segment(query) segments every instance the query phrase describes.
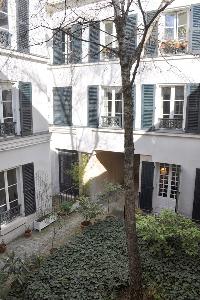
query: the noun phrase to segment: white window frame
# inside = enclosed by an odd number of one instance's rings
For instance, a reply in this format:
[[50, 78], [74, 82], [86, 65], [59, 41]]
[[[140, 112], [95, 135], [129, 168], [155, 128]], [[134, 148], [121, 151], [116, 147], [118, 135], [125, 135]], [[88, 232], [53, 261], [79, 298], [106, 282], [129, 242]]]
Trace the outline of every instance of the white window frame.
[[[111, 113], [110, 117], [114, 117], [121, 116], [122, 128], [123, 126], [124, 109], [123, 94], [122, 95], [122, 99], [120, 100], [116, 100], [116, 93], [122, 89], [122, 87], [120, 86], [103, 86], [102, 89], [102, 112], [101, 116], [108, 117], [109, 117], [108, 112], [108, 102], [111, 102], [112, 104], [111, 109]], [[116, 101], [121, 102], [122, 104], [122, 112], [120, 115], [118, 112], [116, 116], [116, 114], [115, 105]], [[112, 100], [105, 99], [105, 92], [106, 90], [110, 90], [112, 94]], [[106, 104], [107, 101], [107, 106]], [[121, 92], [122, 94], [122, 91]]]
[[[65, 53], [64, 51], [65, 59], [65, 63], [68, 64], [71, 62], [72, 46], [72, 36], [65, 33]], [[67, 30], [70, 31], [70, 29]]]
[[[17, 192], [18, 198], [12, 201], [13, 202], [17, 200], [19, 206], [19, 196], [20, 186], [19, 188], [20, 176], [19, 171], [17, 167], [15, 167], [13, 168], [12, 168], [5, 170], [0, 171], [1, 172], [3, 172], [4, 176], [5, 192], [6, 198], [6, 202], [3, 206], [2, 204], [0, 207], [2, 207], [6, 205], [6, 208], [8, 208], [4, 211], [8, 211], [10, 210], [9, 193], [8, 187], [10, 187], [16, 185], [17, 189]], [[12, 185], [9, 186], [8, 183], [8, 179], [7, 174], [9, 170], [12, 170], [15, 169], [16, 173], [16, 182], [17, 180], [16, 184]]]
[[[163, 39], [166, 40], [167, 40], [165, 34], [165, 29], [168, 28], [173, 28], [174, 30], [174, 35], [173, 39], [179, 41], [183, 40], [181, 39], [179, 39], [178, 36], [178, 27], [179, 29], [178, 20], [178, 15], [183, 14], [181, 13], [185, 12], [187, 16], [186, 31], [186, 41], [188, 41], [189, 35], [189, 12], [188, 8], [183, 8], [185, 9], [178, 9], [180, 10], [175, 9], [175, 10], [166, 11], [164, 15], [164, 26]], [[166, 27], [165, 22], [165, 16], [167, 15], [175, 15], [174, 22], [174, 26], [172, 27]]]
[[[116, 36], [117, 35], [116, 30], [115, 24], [112, 19], [111, 20], [107, 20], [103, 22], [103, 27], [101, 33], [102, 37], [101, 38], [101, 43], [106, 46], [112, 49], [114, 49], [118, 48], [118, 42]], [[109, 59], [109, 49], [101, 47], [101, 58], [104, 59]], [[109, 24], [107, 23], [112, 23], [112, 31], [111, 35], [108, 35], [106, 28], [106, 24]], [[106, 38], [107, 36], [112, 40], [110, 44], [107, 44], [106, 42]], [[113, 60], [115, 57], [114, 55], [114, 57]]]
[[[174, 107], [175, 101], [183, 101], [183, 112], [182, 117], [183, 121], [183, 125], [184, 127], [185, 113], [185, 108], [187, 96], [187, 92], [186, 85], [184, 84], [166, 84], [164, 85], [160, 85], [160, 100], [161, 98], [160, 104], [161, 102], [160, 111], [160, 118], [164, 118], [163, 111], [163, 102], [162, 92], [162, 88], [169, 87], [171, 88], [171, 99], [169, 100], [170, 102], [170, 112], [169, 119], [174, 119]], [[175, 88], [176, 86], [180, 86], [184, 87], [184, 99], [182, 100], [176, 100], [175, 97]]]

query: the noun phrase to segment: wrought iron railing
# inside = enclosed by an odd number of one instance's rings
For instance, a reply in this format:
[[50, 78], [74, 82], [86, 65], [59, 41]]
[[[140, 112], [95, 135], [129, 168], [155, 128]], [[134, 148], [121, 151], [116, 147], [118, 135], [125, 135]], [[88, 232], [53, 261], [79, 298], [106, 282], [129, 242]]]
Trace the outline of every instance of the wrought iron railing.
[[11, 222], [21, 214], [20, 209], [20, 207], [22, 206], [18, 205], [8, 211], [2, 212], [0, 214], [0, 225], [9, 223]]
[[3, 123], [0, 123], [0, 137], [9, 136], [11, 136], [16, 135], [15, 128], [15, 124], [17, 123], [13, 122], [7, 122]]
[[118, 128], [122, 128], [122, 117], [120, 116], [113, 116], [115, 117], [107, 116], [102, 116], [101, 119], [101, 127], [107, 127]]
[[182, 129], [182, 127], [183, 119], [179, 119], [175, 118], [174, 119], [160, 118], [159, 121], [159, 128], [172, 129]]
[[79, 194], [79, 189], [76, 187], [70, 187], [70, 188], [59, 193], [59, 200], [60, 204], [66, 201], [74, 201], [78, 198]]

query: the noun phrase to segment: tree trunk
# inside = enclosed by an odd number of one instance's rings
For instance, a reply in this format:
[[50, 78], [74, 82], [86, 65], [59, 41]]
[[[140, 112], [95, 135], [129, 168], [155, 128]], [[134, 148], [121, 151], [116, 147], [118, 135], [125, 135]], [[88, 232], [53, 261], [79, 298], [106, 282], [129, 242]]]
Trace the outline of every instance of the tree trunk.
[[142, 277], [141, 264], [138, 246], [136, 229], [135, 206], [135, 197], [136, 193], [134, 193], [134, 152], [133, 129], [133, 106], [132, 97], [131, 93], [132, 89], [130, 81], [130, 69], [126, 64], [125, 66], [121, 65], [122, 87], [123, 91], [124, 107], [124, 173], [125, 195], [125, 222], [127, 241], [129, 263], [130, 283], [130, 300], [143, 300], [142, 281]]

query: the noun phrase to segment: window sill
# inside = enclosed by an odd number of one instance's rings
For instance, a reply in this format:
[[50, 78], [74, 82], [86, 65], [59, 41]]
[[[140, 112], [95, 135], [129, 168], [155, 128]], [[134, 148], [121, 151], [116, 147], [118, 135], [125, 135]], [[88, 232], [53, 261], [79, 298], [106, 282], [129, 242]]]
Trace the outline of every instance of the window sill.
[[5, 235], [20, 227], [21, 226], [25, 225], [25, 217], [20, 216], [18, 217], [12, 221], [10, 223], [6, 224], [0, 226], [0, 232], [1, 236]]

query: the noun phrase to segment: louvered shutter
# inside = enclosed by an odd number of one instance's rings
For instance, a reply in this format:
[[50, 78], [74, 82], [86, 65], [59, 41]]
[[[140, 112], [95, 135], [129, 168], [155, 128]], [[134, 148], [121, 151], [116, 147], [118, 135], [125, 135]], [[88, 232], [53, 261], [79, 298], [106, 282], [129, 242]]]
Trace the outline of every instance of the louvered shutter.
[[189, 84], [188, 87], [188, 95], [187, 100], [186, 119], [186, 132], [189, 132], [200, 133], [200, 84]]
[[60, 65], [65, 63], [65, 33], [61, 30], [55, 29], [53, 32], [53, 64]]
[[135, 117], [136, 113], [135, 115], [136, 109], [136, 88], [135, 84], [133, 84], [131, 92], [132, 96], [133, 106], [133, 129], [135, 129]]
[[32, 122], [32, 84], [29, 82], [19, 82], [19, 92], [20, 112], [20, 116], [21, 132], [22, 136], [32, 135], [32, 128], [33, 127]]
[[99, 123], [98, 114], [98, 107], [99, 99], [98, 95], [99, 89], [98, 91], [98, 86], [89, 86], [88, 89], [88, 126], [91, 127], [98, 127]]
[[75, 192], [77, 192], [77, 187], [76, 187], [71, 173], [74, 163], [77, 163], [78, 161], [78, 152], [76, 151], [69, 151], [59, 150], [58, 154], [59, 156], [59, 176], [60, 192], [66, 191], [66, 190], [70, 189], [74, 191]]
[[192, 219], [199, 221], [200, 221], [200, 169], [198, 168], [197, 167], [196, 172], [195, 186], [194, 195], [194, 199], [193, 206]]
[[54, 87], [53, 90], [53, 102], [54, 120], [54, 125], [60, 125], [71, 126], [72, 124], [72, 88], [71, 86], [69, 87]]
[[[151, 34], [151, 35], [148, 40], [145, 47], [145, 56], [148, 57], [156, 57], [158, 54], [158, 22], [156, 22], [153, 26], [153, 28]], [[147, 12], [146, 17], [147, 24], [149, 23], [155, 14], [156, 12], [154, 11], [150, 11], [152, 12]]]
[[17, 47], [18, 51], [26, 53], [29, 53], [29, 0], [17, 0], [17, 43]]
[[200, 54], [200, 4], [196, 4], [191, 6], [191, 28], [190, 45], [190, 51], [194, 54]]
[[137, 38], [137, 15], [129, 15], [127, 18], [127, 20], [125, 30], [126, 50], [127, 49], [126, 53], [128, 58], [133, 55], [135, 48], [136, 50]]
[[100, 60], [100, 26], [100, 22], [91, 22], [89, 26], [89, 62], [96, 62]]
[[23, 186], [24, 200], [25, 216], [27, 216], [32, 214], [36, 212], [36, 208], [35, 191], [34, 169], [34, 164], [32, 163], [27, 164], [22, 166], [23, 180]]
[[77, 64], [75, 63], [81, 63], [82, 61], [82, 25], [80, 24], [76, 24], [71, 27], [71, 44], [72, 50], [71, 59], [71, 63]]
[[141, 125], [142, 129], [152, 129], [153, 124], [154, 112], [154, 105], [155, 89], [155, 85], [149, 84], [144, 84], [146, 85], [142, 85], [142, 110], [141, 121]]
[[143, 161], [142, 164], [141, 183], [140, 202], [140, 208], [147, 211], [152, 211], [152, 203], [153, 189], [154, 171], [154, 164], [153, 162], [149, 162]]

